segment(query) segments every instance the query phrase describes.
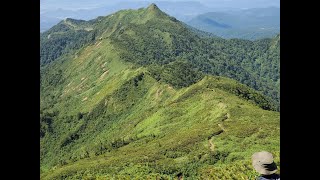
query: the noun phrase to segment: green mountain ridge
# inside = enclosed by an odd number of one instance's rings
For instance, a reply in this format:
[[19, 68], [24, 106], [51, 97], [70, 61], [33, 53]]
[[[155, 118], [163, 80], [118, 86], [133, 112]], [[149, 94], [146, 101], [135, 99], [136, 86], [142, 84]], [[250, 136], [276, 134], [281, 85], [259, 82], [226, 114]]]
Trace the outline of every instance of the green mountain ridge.
[[[40, 145], [41, 179], [135, 179], [175, 178], [181, 172], [186, 179], [237, 179], [242, 178], [249, 179], [256, 175], [252, 170], [250, 159], [252, 153], [263, 149], [274, 153], [276, 161], [279, 167], [279, 112], [269, 110], [276, 109], [270, 99], [258, 92], [234, 80], [224, 77], [213, 76], [201, 69], [197, 63], [190, 60], [190, 55], [205, 52], [200, 47], [209, 45], [221, 47], [215, 49], [216, 54], [225, 54], [219, 50], [229, 46], [222, 43], [238, 44], [238, 40], [226, 41], [219, 38], [201, 38], [174, 18], [167, 16], [153, 4], [145, 9], [125, 10], [89, 21], [82, 21], [67, 19], [41, 35], [41, 45], [51, 49], [42, 49], [43, 54], [50, 55], [42, 59], [40, 89]], [[260, 47], [266, 46], [267, 51], [278, 50], [279, 35], [278, 40], [267, 40], [256, 42], [240, 40], [239, 46], [255, 44]], [[53, 59], [46, 61], [51, 54]], [[264, 58], [258, 62], [263, 63]]]
[[65, 54], [72, 53], [81, 48], [105, 38], [109, 38], [116, 47], [122, 52], [122, 58], [133, 63], [144, 66], [152, 64], [164, 65], [169, 63], [178, 59], [183, 59], [190, 62], [197, 69], [206, 74], [223, 76], [235, 79], [257, 90], [272, 99], [277, 109], [279, 109], [280, 100], [279, 96], [280, 88], [278, 84], [280, 67], [280, 48], [279, 44], [272, 51], [270, 47], [272, 39], [264, 39], [256, 41], [251, 41], [235, 39], [227, 40], [215, 37], [203, 38], [204, 33], [198, 32], [164, 13], [155, 6], [151, 6], [146, 9], [141, 8], [137, 10], [123, 10], [105, 17], [101, 17], [88, 21], [79, 21], [78, 26], [74, 22], [72, 27], [65, 23], [70, 21], [63, 21], [48, 31], [41, 34], [40, 53], [41, 58], [40, 62], [42, 67], [54, 60]]

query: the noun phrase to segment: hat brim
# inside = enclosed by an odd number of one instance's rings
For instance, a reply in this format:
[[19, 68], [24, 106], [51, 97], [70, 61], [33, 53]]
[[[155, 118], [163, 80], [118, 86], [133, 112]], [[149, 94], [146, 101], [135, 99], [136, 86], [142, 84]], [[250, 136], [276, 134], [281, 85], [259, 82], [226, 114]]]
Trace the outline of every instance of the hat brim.
[[254, 164], [254, 167], [256, 171], [263, 175], [269, 175], [273, 174], [277, 171], [277, 167], [275, 163], [274, 162], [270, 164]]

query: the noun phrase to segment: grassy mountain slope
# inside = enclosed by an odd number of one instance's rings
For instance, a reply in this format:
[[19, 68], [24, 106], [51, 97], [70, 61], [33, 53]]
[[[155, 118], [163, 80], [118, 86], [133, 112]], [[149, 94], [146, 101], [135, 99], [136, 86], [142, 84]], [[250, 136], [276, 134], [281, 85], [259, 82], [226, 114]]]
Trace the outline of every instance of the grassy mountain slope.
[[[144, 178], [152, 174], [164, 177], [173, 177], [181, 172], [187, 177], [193, 179], [200, 176], [212, 176], [216, 178], [221, 178], [231, 176], [239, 176], [248, 177], [253, 175], [249, 160], [252, 153], [262, 149], [270, 151], [278, 156], [279, 150], [279, 113], [262, 109], [233, 93], [228, 91], [228, 87], [233, 86], [240, 89], [239, 84], [232, 80], [218, 77], [205, 77], [199, 82], [187, 88], [176, 89], [167, 84], [158, 82], [141, 69], [135, 70], [124, 70], [118, 74], [110, 75], [110, 80], [105, 80], [106, 84], [120, 84], [117, 89], [102, 88], [91, 95], [89, 88], [79, 95], [82, 102], [72, 102], [63, 108], [57, 108], [57, 116], [52, 116], [51, 130], [47, 131], [41, 140], [42, 146], [42, 167], [44, 172], [41, 179], [45, 179], [91, 177], [109, 177], [115, 174], [119, 177], [139, 177]], [[90, 109], [89, 99], [96, 99], [104, 91], [109, 91], [99, 100], [95, 100], [96, 104]], [[212, 152], [209, 141], [213, 137], [214, 150]], [[68, 101], [64, 100], [55, 107]], [[115, 67], [110, 65], [110, 71]], [[211, 172], [218, 171], [220, 175]], [[244, 88], [242, 93], [248, 92]]]
[[[41, 69], [40, 94], [40, 143], [41, 179], [109, 179], [113, 177], [117, 179], [129, 179], [138, 178], [143, 179], [159, 177], [174, 178], [181, 172], [186, 179], [205, 178], [215, 179], [251, 178], [255, 175], [250, 164], [250, 156], [254, 151], [266, 150], [275, 154], [277, 163], [279, 166], [279, 112], [264, 110], [272, 109], [272, 105], [267, 98], [254, 90], [231, 79], [204, 74], [192, 61], [182, 55], [190, 42], [200, 43], [197, 37], [173, 18], [168, 18], [153, 5], [146, 9], [126, 10], [106, 17], [101, 17], [89, 22], [81, 21], [71, 22], [70, 32], [77, 33], [88, 27], [95, 37], [70, 49], [69, 53], [64, 53], [49, 63], [44, 63]], [[156, 22], [166, 26], [168, 28], [159, 28]], [[158, 45], [152, 48], [151, 40]], [[133, 52], [142, 54], [130, 57]], [[271, 47], [275, 47], [278, 42], [274, 42]], [[72, 39], [68, 44], [75, 44]], [[174, 30], [178, 34], [171, 34]], [[179, 44], [184, 40], [186, 44]]]

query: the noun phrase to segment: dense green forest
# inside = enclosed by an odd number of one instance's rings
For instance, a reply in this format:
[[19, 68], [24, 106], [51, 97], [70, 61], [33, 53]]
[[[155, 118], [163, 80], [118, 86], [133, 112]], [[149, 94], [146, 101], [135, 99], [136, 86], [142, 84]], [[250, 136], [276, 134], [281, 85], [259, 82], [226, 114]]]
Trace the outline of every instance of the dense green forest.
[[234, 39], [226, 40], [191, 28], [164, 13], [154, 4], [145, 9], [125, 10], [89, 21], [67, 19], [40, 35], [40, 145], [41, 179], [154, 179], [158, 178], [167, 179], [176, 178], [179, 173], [186, 179], [252, 179], [257, 175], [252, 169], [250, 157], [253, 152], [264, 150], [272, 152], [279, 167], [279, 105], [279, 50], [280, 36], [254, 41]]

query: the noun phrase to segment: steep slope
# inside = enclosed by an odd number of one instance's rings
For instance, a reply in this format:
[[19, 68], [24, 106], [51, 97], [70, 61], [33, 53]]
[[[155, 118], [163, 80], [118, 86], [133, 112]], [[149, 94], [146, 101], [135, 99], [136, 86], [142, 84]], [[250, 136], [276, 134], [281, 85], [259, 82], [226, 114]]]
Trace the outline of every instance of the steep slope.
[[[167, 178], [174, 177], [181, 172], [186, 179], [204, 178], [209, 177], [219, 179], [234, 177], [250, 178], [254, 175], [249, 161], [252, 153], [263, 149], [275, 154], [277, 163], [279, 163], [279, 112], [264, 110], [272, 109], [272, 105], [267, 98], [252, 89], [233, 80], [204, 74], [195, 67], [195, 63], [183, 57], [186, 48], [193, 48], [190, 43], [199, 44], [204, 41], [173, 18], [162, 13], [154, 4], [145, 9], [126, 10], [90, 21], [79, 21], [69, 20], [60, 23], [73, 33], [82, 32], [85, 28], [94, 34], [93, 38], [64, 53], [49, 63], [45, 63], [41, 69], [40, 96], [40, 143], [41, 179], [63, 179], [110, 178], [115, 175], [117, 179], [138, 177], [142, 179], [160, 177]], [[224, 40], [211, 39], [215, 45]], [[214, 145], [214, 149], [209, 146], [208, 139]], [[67, 42], [74, 45], [74, 39]], [[49, 34], [57, 32], [51, 29]], [[273, 42], [272, 48], [278, 43]], [[199, 50], [193, 50], [194, 55]]]
[[[278, 156], [279, 150], [279, 113], [263, 110], [245, 99], [245, 94], [251, 96], [248, 89], [231, 80], [215, 77], [205, 77], [199, 82], [189, 87], [180, 89], [173, 88], [167, 84], [158, 82], [141, 69], [126, 69], [112, 75], [108, 74], [109, 80], [97, 84], [97, 89], [86, 88], [79, 94], [75, 93], [71, 94], [55, 104], [53, 108], [47, 109], [55, 112], [49, 115], [45, 113], [43, 119], [51, 119], [48, 124], [50, 128], [46, 131], [41, 140], [42, 166], [44, 172], [41, 179], [57, 179], [86, 177], [109, 177], [113, 175], [120, 175], [117, 177], [138, 177], [145, 178], [151, 174], [161, 177], [173, 177], [181, 171], [186, 178], [194, 179], [199, 176], [212, 176], [218, 178], [217, 174], [211, 174], [210, 171], [222, 171], [227, 165], [234, 168], [228, 175], [248, 177], [252, 174], [249, 160], [252, 153], [262, 149], [270, 151]], [[211, 151], [207, 140], [214, 136], [215, 151]], [[110, 71], [116, 67], [109, 65]], [[220, 123], [224, 126], [224, 131], [222, 131]], [[219, 177], [228, 177], [225, 173]], [[92, 102], [97, 103], [88, 108]], [[79, 102], [71, 102], [76, 98]], [[105, 88], [99, 88], [105, 84]]]

